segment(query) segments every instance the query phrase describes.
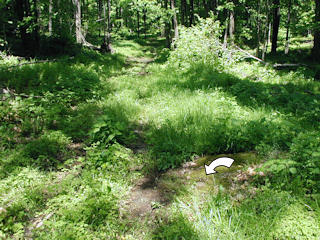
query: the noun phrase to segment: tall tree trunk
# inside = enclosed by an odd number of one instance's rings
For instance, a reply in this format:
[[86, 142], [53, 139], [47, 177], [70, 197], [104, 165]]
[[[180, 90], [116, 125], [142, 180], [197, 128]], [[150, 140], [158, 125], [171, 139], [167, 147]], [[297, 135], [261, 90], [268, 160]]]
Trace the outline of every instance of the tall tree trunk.
[[268, 39], [268, 34], [269, 18], [269, 13], [268, 15], [269, 9], [269, 0], [267, 0], [266, 7], [267, 5], [267, 11], [265, 24], [264, 29], [263, 40], [262, 57], [261, 59], [264, 61], [265, 61], [265, 55], [267, 50], [269, 38]]
[[194, 0], [190, 0], [190, 13], [189, 11], [190, 17], [190, 25], [191, 27], [193, 23], [194, 25]]
[[287, 27], [286, 32], [286, 41], [285, 50], [285, 54], [288, 54], [289, 52], [289, 37], [290, 27], [291, 15], [290, 17], [291, 13], [291, 10], [292, 0], [289, 0], [288, 7], [287, 21], [286, 26], [287, 24], [286, 29]]
[[107, 15], [107, 23], [108, 25], [107, 24], [108, 38], [112, 37], [111, 36], [111, 20], [110, 16], [111, 8], [111, 4], [110, 0], [107, 0], [107, 8], [108, 6], [107, 10], [108, 8]]
[[319, 0], [315, 0], [315, 22], [314, 35], [314, 39], [313, 54], [313, 58], [314, 62], [320, 62], [320, 2]]
[[186, 25], [186, 20], [185, 20], [187, 15], [186, 14], [186, 7], [187, 9], [186, 4], [186, 0], [181, 0], [181, 23], [182, 25]]
[[102, 3], [103, 13], [103, 36], [104, 42], [105, 44], [106, 36], [106, 32], [107, 28], [106, 23], [106, 7], [105, 2], [106, 1], [102, 0], [101, 5]]
[[144, 31], [145, 39], [147, 38], [147, 34], [146, 36], [147, 32], [146, 19], [147, 15], [146, 17], [147, 11], [145, 8], [143, 11], [144, 16], [143, 14], [144, 27]]
[[[112, 52], [111, 41], [111, 30], [110, 13], [111, 7], [110, 0], [107, 0], [107, 12], [106, 14], [106, 9], [105, 2], [103, 2], [103, 12], [104, 30], [104, 40], [102, 45], [101, 46], [101, 51], [104, 52]], [[107, 19], [107, 24], [106, 21], [106, 17]], [[107, 30], [107, 34], [106, 32]]]
[[[170, 37], [170, 25], [168, 21], [166, 21], [165, 24], [165, 30], [166, 46], [168, 48], [170, 48], [171, 44]], [[167, 11], [168, 7], [168, 0], [165, 0], [164, 3], [164, 7]]]
[[54, 0], [49, 0], [49, 19], [48, 26], [49, 36], [52, 36], [52, 13], [53, 7], [53, 3], [52, 1]]
[[99, 37], [101, 36], [101, 32], [103, 27], [103, 25], [105, 21], [105, 19], [102, 20], [103, 10], [103, 5], [104, 7], [102, 0], [98, 0], [98, 12], [99, 28]]
[[[22, 44], [22, 54], [25, 55], [28, 49], [28, 41], [26, 27], [24, 24], [20, 24], [19, 27], [20, 36]], [[15, 11], [16, 12], [18, 17], [18, 21], [22, 22], [25, 16], [25, 7], [24, 0], [16, 0]]]
[[203, 3], [205, 14], [206, 19], [208, 16], [208, 11], [209, 13], [207, 2], [206, 4], [206, 0], [203, 0]]
[[261, 22], [260, 20], [261, 6], [261, 2], [259, 1], [258, 11], [257, 22], [257, 40], [256, 53], [256, 57], [260, 58], [259, 57], [260, 49], [260, 33], [261, 25], [260, 27]]
[[235, 27], [234, 12], [233, 10], [230, 10], [229, 23], [229, 33], [230, 43], [233, 44], [234, 42], [234, 37]]
[[82, 44], [83, 42], [82, 30], [81, 23], [81, 4], [80, 0], [73, 0], [73, 3], [75, 7], [75, 17], [76, 35], [76, 41], [77, 43]]
[[[277, 49], [278, 34], [280, 22], [280, 0], [273, 0], [273, 5], [274, 9], [273, 16], [273, 25], [272, 42], [272, 47], [271, 51], [275, 53], [276, 53]], [[314, 1], [319, 1], [317, 0], [316, 0]]]
[[176, 41], [179, 38], [178, 25], [176, 13], [175, 6], [175, 0], [171, 0], [171, 8], [174, 12], [173, 19], [174, 37]]
[[215, 13], [216, 13], [217, 3], [218, 5], [217, 0], [209, 0], [209, 9]]
[[138, 39], [140, 36], [140, 14], [138, 9], [137, 11], [137, 29]]
[[34, 14], [33, 12], [34, 18], [34, 29], [33, 33], [34, 43], [35, 51], [38, 52], [40, 47], [40, 32], [39, 15], [38, 0], [35, 0], [33, 1], [34, 5]]
[[225, 23], [224, 38], [224, 43], [223, 43], [225, 47], [227, 46], [228, 30], [229, 23], [228, 14], [229, 11], [225, 10], [224, 13], [226, 15], [225, 18]]

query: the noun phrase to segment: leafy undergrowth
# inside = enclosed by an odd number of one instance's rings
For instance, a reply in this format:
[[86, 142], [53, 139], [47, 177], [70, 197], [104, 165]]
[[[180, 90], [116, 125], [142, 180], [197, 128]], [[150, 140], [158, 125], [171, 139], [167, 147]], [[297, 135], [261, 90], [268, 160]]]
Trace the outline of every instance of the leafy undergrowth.
[[104, 97], [111, 91], [107, 79], [116, 74], [121, 74], [125, 68], [125, 56], [121, 54], [105, 55], [83, 49], [75, 58], [53, 62], [15, 66], [19, 60], [14, 57], [8, 57], [1, 62], [1, 86], [0, 167], [0, 239], [17, 238], [64, 239], [91, 239], [112, 238], [125, 229], [125, 225], [119, 220], [119, 200], [123, 198], [129, 189], [130, 183], [136, 176], [128, 171], [131, 166], [139, 163], [139, 157], [134, 156], [132, 151], [120, 144], [133, 139], [132, 131], [127, 122], [118, 120], [104, 104]]
[[[10, 57], [2, 60], [0, 66], [1, 99], [0, 106], [0, 238], [79, 239], [115, 239], [121, 237], [125, 239], [259, 239], [316, 239], [319, 234], [319, 187], [317, 183], [320, 173], [319, 158], [320, 82], [303, 74], [303, 69], [293, 72], [279, 72], [258, 64], [241, 62], [241, 56], [237, 56], [234, 61], [219, 46], [212, 48], [215, 39], [207, 40], [208, 36], [218, 36], [218, 32], [202, 33], [200, 31], [213, 31], [209, 22], [202, 22], [201, 28], [182, 31], [181, 38], [174, 53], [158, 49], [157, 42], [129, 41], [119, 41], [115, 43], [115, 55], [101, 54], [86, 49], [74, 58], [53, 62], [10, 67], [18, 63], [18, 58]], [[141, 235], [132, 234], [133, 229], [121, 218], [120, 201], [126, 198], [135, 181], [144, 172], [174, 168], [197, 155], [231, 153], [256, 150], [267, 162], [259, 167], [265, 174], [248, 181], [246, 188], [256, 188], [255, 193], [245, 193], [245, 199], [232, 199], [233, 192], [221, 186], [201, 197], [192, 189], [174, 197], [172, 206], [156, 206], [161, 209], [155, 220], [157, 227], [147, 230]], [[137, 165], [145, 164], [143, 171], [129, 171]], [[148, 229], [148, 223], [137, 222], [137, 228]], [[142, 145], [144, 156], [135, 153]], [[154, 64], [145, 65], [150, 62], [154, 58]], [[192, 43], [203, 43], [196, 46]]]

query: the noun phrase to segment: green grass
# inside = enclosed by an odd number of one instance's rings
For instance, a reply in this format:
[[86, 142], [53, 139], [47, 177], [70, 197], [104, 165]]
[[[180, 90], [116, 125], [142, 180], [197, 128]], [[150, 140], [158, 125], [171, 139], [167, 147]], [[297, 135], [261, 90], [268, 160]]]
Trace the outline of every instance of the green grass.
[[[18, 59], [10, 57], [1, 61], [0, 70], [1, 89], [7, 87], [15, 94], [0, 95], [8, 100], [0, 102], [0, 238], [23, 238], [27, 235], [40, 239], [114, 239], [120, 236], [135, 239], [133, 231], [120, 217], [120, 200], [125, 199], [135, 181], [143, 173], [131, 171], [133, 166], [145, 164], [145, 171], [165, 170], [179, 166], [196, 155], [204, 155], [256, 151], [274, 163], [272, 168], [263, 165], [267, 177], [257, 178], [250, 182], [252, 188], [258, 188], [256, 195], [245, 193], [246, 200], [236, 200], [230, 196], [239, 193], [222, 189], [201, 196], [192, 188], [174, 197], [172, 206], [162, 210], [166, 212], [158, 216], [158, 226], [154, 229], [148, 229], [148, 223], [138, 223], [134, 227], [146, 229], [144, 239], [286, 239], [293, 237], [297, 239], [315, 239], [319, 234], [319, 213], [317, 180], [319, 176], [319, 105], [320, 83], [307, 74], [305, 68], [294, 72], [278, 71], [253, 63], [240, 62], [221, 70], [214, 69], [211, 65], [196, 61], [187, 68], [179, 68], [175, 63], [174, 56], [168, 56], [168, 51], [161, 48], [162, 40], [158, 41], [127, 40], [114, 42], [115, 55], [105, 55], [89, 50], [84, 50], [73, 59], [58, 62], [26, 65], [11, 69], [7, 67], [18, 63]], [[146, 145], [146, 152], [144, 156], [132, 153], [135, 145]], [[180, 188], [174, 185], [182, 182], [173, 181], [172, 189]], [[145, 66], [152, 57], [156, 61]]]

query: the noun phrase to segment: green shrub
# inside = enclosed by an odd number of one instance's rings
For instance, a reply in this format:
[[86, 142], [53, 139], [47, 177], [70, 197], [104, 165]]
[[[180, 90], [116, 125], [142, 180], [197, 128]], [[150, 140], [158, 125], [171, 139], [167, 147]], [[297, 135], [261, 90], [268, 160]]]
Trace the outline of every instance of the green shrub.
[[[293, 156], [293, 160], [294, 160], [298, 163], [297, 172], [301, 176], [307, 187], [316, 188], [319, 192], [320, 188], [318, 182], [320, 175], [320, 131], [314, 131], [312, 132], [308, 132], [299, 134], [299, 136], [293, 139], [293, 143], [290, 149]], [[308, 176], [308, 178], [303, 178], [303, 176]]]
[[41, 136], [33, 141], [28, 143], [25, 147], [24, 152], [25, 156], [30, 157], [28, 158], [34, 159], [29, 163], [41, 168], [47, 170], [57, 167], [58, 163], [60, 163], [65, 160], [66, 157], [70, 154], [67, 148], [70, 143], [71, 143], [70, 138], [66, 137], [62, 132], [58, 131], [53, 131], [46, 133]]
[[120, 136], [121, 136], [126, 127], [122, 122], [116, 121], [108, 115], [103, 115], [94, 123], [93, 127], [90, 131], [89, 133], [91, 142], [101, 142], [105, 144], [112, 143], [116, 142], [116, 139]]
[[168, 62], [168, 64], [182, 70], [187, 70], [195, 64], [199, 63], [203, 63], [217, 70], [221, 70], [227, 68], [228, 65], [232, 65], [237, 58], [236, 54], [233, 53], [220, 42], [221, 30], [220, 23], [213, 18], [201, 19], [203, 18], [198, 17], [198, 23], [194, 26], [188, 28], [186, 27], [181, 27], [179, 30], [179, 39], [175, 41], [176, 48], [170, 55]]
[[1, 208], [0, 215], [0, 239], [1, 237], [1, 233], [6, 234], [7, 237], [13, 234], [17, 237], [19, 236], [23, 239], [24, 229], [27, 221], [40, 209], [45, 206], [45, 201], [49, 193], [47, 182], [48, 176], [30, 168], [19, 168], [15, 173], [11, 173], [11, 175], [4, 179], [0, 180], [0, 196], [1, 194], [0, 203]]
[[285, 239], [308, 240], [312, 240], [312, 239], [316, 240], [320, 235], [320, 230], [319, 223], [315, 217], [315, 213], [305, 206], [299, 203], [295, 203], [288, 206], [285, 212], [283, 212], [279, 216], [277, 220], [274, 225], [274, 229], [271, 234], [273, 240], [274, 239], [285, 240]]

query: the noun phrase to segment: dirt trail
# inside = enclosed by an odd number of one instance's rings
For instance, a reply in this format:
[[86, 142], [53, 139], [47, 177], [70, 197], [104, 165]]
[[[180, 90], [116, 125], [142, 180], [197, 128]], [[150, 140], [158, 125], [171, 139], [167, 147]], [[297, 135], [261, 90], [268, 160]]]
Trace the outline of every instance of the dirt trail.
[[[232, 192], [235, 199], [240, 201], [244, 196], [246, 191], [247, 181], [252, 175], [257, 174], [252, 170], [258, 166], [256, 164], [259, 160], [255, 153], [240, 153], [236, 154], [229, 154], [210, 156], [195, 159], [193, 162], [187, 162], [180, 167], [175, 169], [171, 169], [163, 173], [152, 173], [144, 177], [132, 188], [128, 199], [122, 202], [122, 217], [130, 222], [128, 223], [142, 222], [148, 219], [152, 222], [157, 217], [158, 209], [163, 209], [170, 207], [175, 198], [186, 193], [192, 189], [199, 194], [210, 192], [214, 192], [222, 185]], [[206, 175], [205, 171], [204, 164], [209, 164], [214, 160], [223, 156], [234, 158], [235, 162], [231, 168], [220, 167], [216, 168], [219, 174], [210, 175]], [[248, 170], [243, 171], [246, 165]]]
[[[141, 225], [147, 225], [149, 230], [153, 228], [156, 224], [160, 211], [167, 212], [166, 209], [171, 206], [176, 197], [190, 195], [190, 188], [193, 195], [194, 193], [201, 194], [202, 192], [204, 196], [209, 192], [214, 192], [219, 189], [219, 185], [223, 185], [232, 191], [236, 199], [244, 196], [245, 194], [248, 177], [252, 172], [250, 169], [251, 173], [244, 171], [245, 166], [251, 166], [252, 170], [257, 166], [254, 164], [260, 161], [255, 153], [241, 153], [237, 154], [229, 154], [210, 156], [199, 158], [195, 158], [194, 162], [188, 162], [184, 164], [179, 168], [169, 170], [163, 173], [155, 172], [147, 174], [143, 178], [139, 180], [131, 190], [128, 198], [121, 202], [121, 216], [129, 225], [133, 226], [137, 223]], [[205, 164], [209, 165], [211, 162], [220, 157], [229, 157], [235, 160], [234, 164], [230, 169], [224, 167], [215, 169], [220, 173], [212, 175], [206, 175], [204, 165]], [[146, 74], [145, 70], [147, 65], [154, 60], [150, 58], [129, 58], [128, 60], [132, 68], [136, 68], [136, 74], [142, 75]], [[135, 152], [145, 154], [147, 146], [141, 143], [139, 146], [131, 146]], [[138, 129], [138, 135], [142, 134], [143, 129]], [[143, 165], [139, 170], [142, 171]]]

